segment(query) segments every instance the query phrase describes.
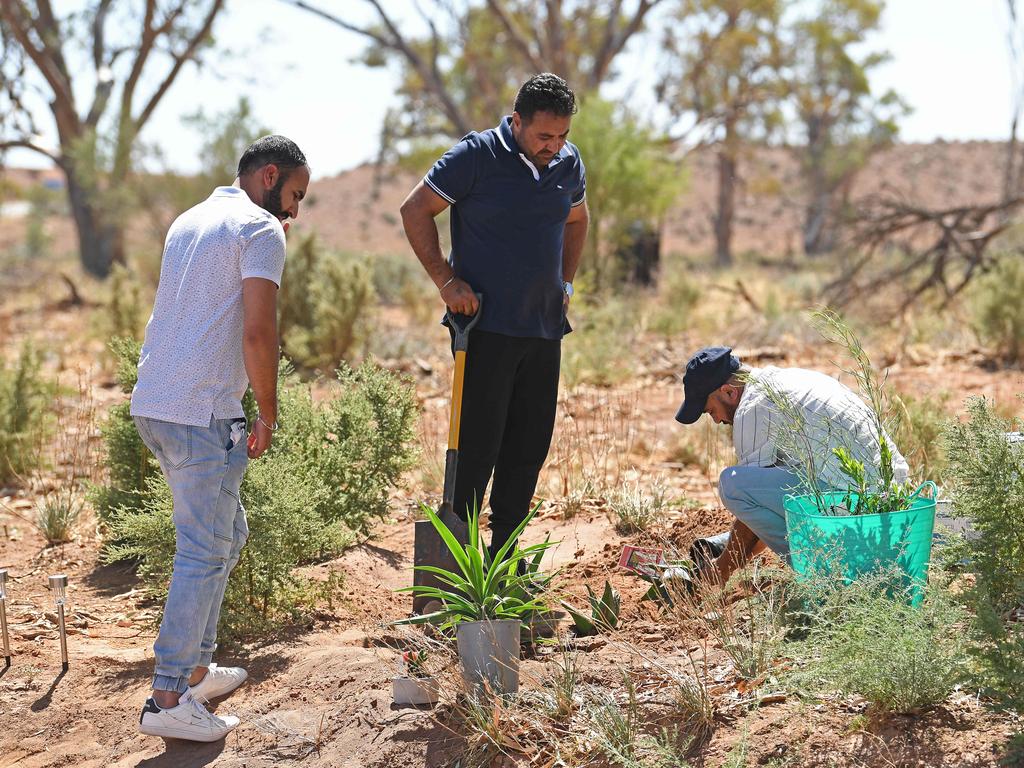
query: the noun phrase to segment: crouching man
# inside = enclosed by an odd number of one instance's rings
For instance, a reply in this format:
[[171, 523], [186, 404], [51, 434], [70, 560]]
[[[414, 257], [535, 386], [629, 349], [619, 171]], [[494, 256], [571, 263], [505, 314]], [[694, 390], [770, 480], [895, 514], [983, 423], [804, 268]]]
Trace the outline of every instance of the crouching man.
[[[844, 490], [850, 485], [831, 449], [842, 445], [865, 465], [870, 482], [877, 483], [880, 458], [879, 437], [873, 412], [860, 396], [828, 375], [806, 369], [769, 367], [761, 369], [744, 366], [728, 347], [707, 347], [697, 352], [687, 364], [683, 380], [684, 399], [675, 419], [685, 425], [693, 424], [705, 413], [717, 424], [731, 424], [737, 463], [722, 470], [718, 488], [723, 505], [736, 517], [730, 532], [699, 542], [714, 564], [705, 575], [724, 583], [733, 572], [766, 547], [786, 561], [790, 552], [782, 500], [788, 493], [802, 493], [801, 458], [784, 448], [793, 442], [779, 432], [788, 428], [773, 401], [781, 395], [794, 410], [802, 425], [807, 444], [813, 446], [814, 471], [821, 491]], [[888, 435], [884, 435], [893, 453], [894, 482], [905, 483], [909, 467]]]
[[[249, 533], [238, 491], [249, 459], [256, 459], [269, 448], [276, 425], [279, 342], [277, 328], [277, 294], [284, 269], [286, 220], [296, 217], [311, 175], [304, 156], [294, 143], [280, 135], [257, 139], [242, 155], [234, 185], [216, 188], [207, 199], [178, 217], [168, 231], [152, 316], [147, 324], [130, 411], [143, 441], [155, 455], [172, 492], [176, 539], [173, 572], [154, 653], [153, 694], [143, 708], [138, 729], [145, 734], [207, 742], [219, 740], [239, 724], [237, 716], [214, 716], [202, 703], [233, 691], [247, 678], [245, 669], [220, 667], [213, 663], [220, 611], [228, 578]], [[240, 401], [248, 385], [252, 389], [260, 412], [249, 432]]]

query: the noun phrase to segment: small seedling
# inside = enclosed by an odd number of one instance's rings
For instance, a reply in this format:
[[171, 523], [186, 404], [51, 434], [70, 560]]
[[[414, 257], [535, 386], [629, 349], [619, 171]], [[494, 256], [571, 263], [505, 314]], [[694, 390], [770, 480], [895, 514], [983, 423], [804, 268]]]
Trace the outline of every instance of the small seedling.
[[428, 653], [426, 649], [421, 649], [414, 651], [405, 651], [402, 655], [402, 659], [408, 676], [414, 678], [420, 678], [429, 676], [425, 667], [428, 657]]
[[607, 579], [600, 599], [590, 587], [586, 586], [590, 608], [590, 616], [588, 616], [564, 601], [562, 605], [568, 611], [574, 622], [574, 630], [577, 637], [584, 637], [594, 635], [601, 631], [611, 631], [617, 628], [621, 605], [621, 597]]

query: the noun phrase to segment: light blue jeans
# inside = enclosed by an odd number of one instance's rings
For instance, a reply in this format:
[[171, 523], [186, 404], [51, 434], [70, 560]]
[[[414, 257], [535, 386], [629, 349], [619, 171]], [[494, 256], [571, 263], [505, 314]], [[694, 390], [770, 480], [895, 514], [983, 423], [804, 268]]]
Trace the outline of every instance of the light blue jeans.
[[236, 564], [248, 534], [248, 526], [238, 491], [248, 462], [245, 419], [212, 420], [208, 427], [189, 426], [136, 416], [134, 421], [143, 440], [157, 458], [173, 495], [173, 518], [176, 534], [176, 548], [172, 575], [162, 621], [154, 649], [155, 660], [154, 689], [181, 692], [187, 690], [189, 678], [196, 666], [210, 666], [216, 646], [217, 626], [229, 573]]
[[776, 467], [767, 468], [742, 466], [727, 467], [720, 475], [718, 490], [723, 503], [732, 514], [749, 528], [770, 549], [784, 559], [789, 559], [789, 547], [783, 501], [787, 494], [798, 493], [799, 479], [788, 470]]

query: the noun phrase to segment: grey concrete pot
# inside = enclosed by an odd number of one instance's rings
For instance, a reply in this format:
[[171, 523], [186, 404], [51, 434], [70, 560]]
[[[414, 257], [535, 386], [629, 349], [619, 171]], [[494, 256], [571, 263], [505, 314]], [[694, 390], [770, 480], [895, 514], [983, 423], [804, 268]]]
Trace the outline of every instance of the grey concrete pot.
[[467, 689], [472, 695], [481, 696], [488, 690], [492, 693], [505, 694], [518, 692], [519, 683], [520, 623], [517, 619], [467, 622], [458, 624], [456, 634], [458, 655], [462, 664], [463, 676]]

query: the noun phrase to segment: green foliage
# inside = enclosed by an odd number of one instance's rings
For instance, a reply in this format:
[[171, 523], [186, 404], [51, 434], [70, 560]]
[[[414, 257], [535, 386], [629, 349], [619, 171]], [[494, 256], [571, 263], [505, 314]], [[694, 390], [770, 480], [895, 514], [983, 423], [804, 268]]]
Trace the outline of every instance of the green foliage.
[[669, 142], [625, 109], [613, 103], [591, 96], [586, 100], [572, 124], [572, 139], [585, 159], [587, 175], [587, 202], [590, 218], [586, 252], [581, 263], [581, 271], [592, 273], [592, 284], [598, 292], [631, 273], [631, 265], [613, 263], [613, 256], [629, 237], [630, 228], [637, 222], [656, 224], [684, 188], [686, 176], [671, 158]]
[[[337, 585], [337, 576], [323, 583], [308, 579], [297, 572], [296, 567], [309, 559], [310, 553], [338, 552], [352, 539], [341, 526], [326, 526], [308, 510], [328, 489], [308, 487], [295, 472], [300, 462], [288, 454], [279, 453], [250, 463], [240, 491], [245, 505], [250, 534], [239, 561], [230, 575], [220, 620], [220, 633], [226, 640], [260, 636], [282, 625], [299, 621], [312, 605], [329, 597]], [[162, 604], [166, 597], [175, 551], [175, 530], [172, 517], [173, 499], [163, 476], [156, 475], [149, 477], [140, 508], [123, 507], [113, 510], [108, 519], [109, 537], [115, 543], [104, 552], [104, 562], [127, 561], [137, 563], [138, 572], [151, 596]]]
[[975, 321], [979, 335], [984, 342], [992, 347], [998, 355], [1010, 362], [1024, 361], [1024, 308], [1020, 299], [1024, 288], [1024, 262], [1017, 253], [1000, 259], [994, 269], [979, 281], [973, 295]]
[[945, 422], [946, 405], [949, 399], [947, 392], [936, 396], [928, 395], [919, 396], [900, 394], [893, 398], [894, 404], [900, 411], [899, 425], [895, 432], [895, 438], [910, 466], [912, 475], [923, 480], [942, 481], [947, 465], [947, 460], [942, 438]]
[[693, 320], [693, 314], [701, 296], [701, 289], [688, 270], [681, 267], [668, 270], [663, 263], [658, 283], [657, 303], [648, 323], [650, 330], [668, 337], [677, 336], [691, 327]]
[[[839, 462], [840, 471], [849, 478], [851, 485], [847, 487], [843, 500], [846, 509], [851, 515], [878, 514], [899, 511], [909, 508], [913, 493], [909, 484], [899, 484], [890, 481], [888, 486], [873, 487], [864, 463], [858, 460], [844, 447], [833, 448], [833, 454]], [[880, 466], [892, 468], [892, 454], [887, 440], [883, 435], [880, 439]]]
[[0, 358], [0, 485], [15, 478], [36, 467], [41, 460], [40, 447], [46, 439], [46, 431], [49, 420], [47, 415], [50, 397], [53, 393], [53, 386], [42, 375], [40, 355], [27, 341], [22, 347], [16, 360], [11, 365]]
[[607, 632], [614, 631], [617, 627], [621, 606], [621, 597], [615, 588], [606, 580], [600, 597], [586, 584], [590, 611], [588, 615], [565, 602], [561, 603], [573, 619], [575, 634], [580, 637], [594, 635], [599, 632]]
[[359, 261], [342, 259], [334, 254], [327, 253], [311, 234], [301, 240], [287, 261], [283, 278], [280, 306], [280, 332], [285, 353], [301, 366], [332, 369], [350, 357], [366, 338], [375, 297], [370, 270]]
[[800, 134], [795, 144], [800, 147], [799, 159], [810, 199], [804, 226], [804, 244], [807, 254], [826, 252], [834, 247], [843, 199], [855, 175], [865, 166], [872, 155], [893, 143], [898, 133], [897, 120], [910, 110], [892, 89], [878, 96], [871, 91], [869, 74], [889, 59], [888, 53], [863, 51], [866, 39], [879, 29], [884, 2], [873, 0], [827, 0], [816, 5], [814, 15], [797, 20], [792, 27], [792, 40], [787, 52], [789, 63], [785, 85], [796, 112]]
[[[310, 606], [332, 595], [339, 577], [322, 582], [304, 578], [295, 567], [335, 555], [387, 513], [388, 491], [413, 461], [412, 442], [416, 410], [411, 384], [367, 362], [357, 370], [339, 370], [339, 389], [323, 404], [314, 403], [308, 389], [285, 362], [280, 370], [279, 401], [282, 424], [268, 453], [248, 466], [240, 491], [250, 528], [250, 537], [231, 576], [221, 617], [221, 630], [225, 637], [252, 637], [301, 618]], [[128, 403], [116, 404], [103, 430], [109, 479], [106, 485], [93, 490], [93, 500], [106, 524], [104, 560], [134, 562], [147, 589], [158, 599], [165, 597], [175, 549], [171, 493], [154, 460], [142, 442], [128, 413]], [[137, 378], [138, 344], [122, 338], [111, 344], [119, 358], [118, 381], [127, 394]], [[252, 398], [248, 394], [243, 403], [251, 416]]]
[[[89, 492], [89, 500], [102, 522], [106, 523], [115, 509], [121, 508], [137, 510], [146, 505], [146, 491], [150, 478], [159, 476], [159, 466], [140, 436], [130, 414], [130, 403], [125, 401], [113, 405], [106, 420], [100, 428], [103, 448], [102, 463], [106, 473], [105, 482], [92, 487]], [[129, 396], [137, 380], [137, 368], [141, 344], [131, 337], [116, 337], [108, 344], [116, 360], [116, 379], [123, 393]]]
[[1012, 620], [1024, 605], [1024, 443], [1009, 443], [1005, 433], [1021, 429], [1021, 422], [999, 418], [985, 398], [975, 397], [967, 401], [968, 421], [950, 423], [945, 435], [945, 447], [949, 460], [949, 487], [957, 514], [968, 517], [977, 535], [966, 542], [969, 568], [974, 573], [974, 584], [965, 595], [966, 604], [976, 609], [978, 642], [973, 652], [982, 665], [985, 684], [1009, 707], [1024, 713], [1024, 622]]
[[534, 574], [518, 572], [519, 562], [532, 560], [553, 545], [550, 541], [522, 548], [516, 547], [516, 541], [540, 507], [535, 507], [510, 535], [504, 544], [492, 558], [480, 534], [477, 512], [473, 510], [468, 522], [468, 541], [463, 545], [433, 509], [423, 504], [422, 510], [440, 536], [457, 563], [458, 572], [432, 566], [415, 566], [419, 570], [432, 574], [440, 581], [442, 586], [416, 585], [398, 590], [440, 601], [442, 607], [434, 612], [397, 621], [395, 625], [434, 623], [446, 628], [468, 621], [511, 619], [523, 620], [526, 615], [544, 610], [544, 604], [530, 594], [529, 583]]
[[920, 606], [911, 606], [909, 595], [897, 587], [901, 578], [896, 572], [882, 572], [862, 577], [851, 584], [803, 584], [810, 623], [806, 638], [794, 647], [794, 656], [805, 665], [793, 676], [798, 685], [867, 698], [876, 712], [911, 712], [940, 704], [963, 679], [967, 661], [966, 614], [933, 579]]
[[118, 264], [112, 268], [109, 278], [109, 296], [97, 318], [100, 334], [105, 339], [142, 339], [144, 325], [140, 283], [126, 267]]
[[308, 388], [301, 384], [287, 366], [283, 367], [279, 399], [283, 427], [275, 437], [271, 452], [294, 454], [298, 463], [294, 470], [309, 486], [327, 489], [326, 494], [312, 501], [310, 507], [325, 524], [341, 523], [359, 535], [366, 535], [374, 522], [386, 517], [390, 490], [415, 461], [415, 427], [417, 408], [412, 382], [366, 361], [356, 370], [344, 365], [338, 371], [339, 391], [324, 405], [314, 404]]

